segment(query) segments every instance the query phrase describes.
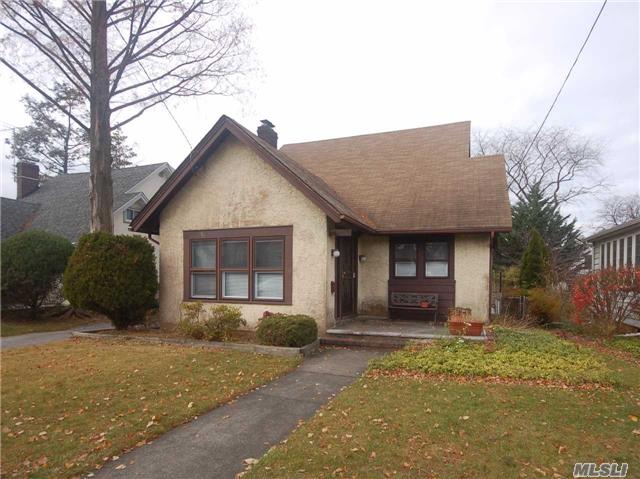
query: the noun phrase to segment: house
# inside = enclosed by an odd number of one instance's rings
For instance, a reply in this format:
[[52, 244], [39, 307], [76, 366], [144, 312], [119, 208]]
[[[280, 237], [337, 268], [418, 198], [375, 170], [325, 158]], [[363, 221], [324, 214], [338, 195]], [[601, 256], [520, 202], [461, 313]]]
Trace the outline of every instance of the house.
[[227, 116], [222, 116], [131, 223], [133, 231], [161, 236], [160, 315], [162, 322], [178, 322], [182, 302], [197, 301], [238, 305], [250, 326], [255, 324], [264, 311], [307, 314], [317, 319], [321, 333], [338, 321], [359, 314], [398, 318], [445, 319], [449, 306], [469, 307], [476, 318], [487, 320], [489, 311], [491, 258], [495, 235], [512, 227], [503, 156], [470, 158], [470, 122], [465, 122], [399, 131], [286, 145], [278, 149], [274, 125], [265, 119], [254, 134]]
[[[0, 198], [1, 216], [1, 225], [0, 230], [2, 239], [30, 229], [39, 229], [65, 237], [75, 244], [80, 236], [90, 231], [90, 204], [89, 200], [90, 180], [88, 172], [61, 175], [40, 180], [38, 163], [20, 162], [16, 165], [17, 199]], [[153, 164], [112, 170], [113, 188], [113, 221], [115, 234], [129, 234], [129, 223], [174, 171], [168, 163]], [[155, 247], [157, 253], [157, 243], [152, 243]]]
[[640, 266], [640, 219], [635, 219], [613, 227], [601, 230], [587, 238], [586, 240], [591, 246], [592, 269], [597, 270], [610, 267], [615, 268], [626, 266]]

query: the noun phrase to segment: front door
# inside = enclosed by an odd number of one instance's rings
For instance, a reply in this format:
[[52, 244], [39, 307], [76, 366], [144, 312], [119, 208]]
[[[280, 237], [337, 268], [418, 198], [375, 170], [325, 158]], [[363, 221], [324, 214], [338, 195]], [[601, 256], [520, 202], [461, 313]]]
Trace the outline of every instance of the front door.
[[347, 237], [337, 237], [336, 245], [340, 255], [337, 260], [336, 271], [337, 297], [337, 313], [339, 318], [356, 314], [357, 288], [357, 239], [354, 235]]

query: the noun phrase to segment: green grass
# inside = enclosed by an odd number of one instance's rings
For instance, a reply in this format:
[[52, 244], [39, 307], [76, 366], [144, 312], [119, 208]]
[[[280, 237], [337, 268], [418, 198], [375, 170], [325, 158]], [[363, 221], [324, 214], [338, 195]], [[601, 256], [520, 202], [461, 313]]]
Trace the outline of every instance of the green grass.
[[371, 367], [383, 370], [402, 370], [434, 374], [443, 374], [467, 376], [494, 376], [530, 380], [555, 380], [573, 384], [585, 382], [614, 383], [621, 381], [618, 373], [611, 368], [606, 357], [587, 347], [579, 346], [571, 342], [563, 340], [548, 332], [540, 330], [518, 330], [495, 327], [495, 345], [487, 345], [476, 342], [461, 340], [443, 340], [422, 348], [409, 348], [393, 353], [373, 362]]
[[2, 337], [5, 337], [38, 332], [46, 332], [63, 330], [97, 321], [95, 319], [74, 317], [66, 318], [59, 318], [46, 316], [51, 310], [44, 310], [40, 316], [34, 319], [30, 318], [27, 312], [21, 311], [2, 311], [2, 316], [0, 322], [0, 333]]
[[133, 341], [99, 341], [78, 339], [39, 347], [32, 347], [2, 352], [1, 370], [2, 376], [2, 442], [1, 455], [3, 476], [34, 477], [74, 477], [93, 469], [126, 449], [143, 443], [286, 372], [297, 365], [300, 360], [228, 351], [142, 343]]
[[625, 352], [629, 353], [636, 358], [640, 359], [640, 337], [628, 337], [626, 338], [614, 338], [605, 342], [605, 345], [611, 348], [619, 350]]
[[572, 477], [573, 464], [578, 461], [591, 462], [617, 461], [629, 463], [629, 478], [640, 472], [640, 423], [632, 421], [640, 414], [640, 395], [637, 388], [620, 391], [595, 390], [589, 391], [521, 385], [470, 383], [381, 376], [369, 376], [360, 380], [347, 389], [281, 444], [264, 456], [245, 478], [330, 478], [339, 477], [352, 478], [387, 477], [410, 478], [467, 478]]

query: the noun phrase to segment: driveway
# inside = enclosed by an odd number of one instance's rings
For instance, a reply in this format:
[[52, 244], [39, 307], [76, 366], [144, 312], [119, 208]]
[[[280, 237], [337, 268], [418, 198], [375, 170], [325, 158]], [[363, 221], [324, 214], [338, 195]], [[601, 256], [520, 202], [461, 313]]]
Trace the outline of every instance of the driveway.
[[366, 368], [369, 360], [384, 353], [370, 350], [328, 349], [308, 359], [293, 372], [248, 394], [233, 402], [220, 407], [184, 425], [170, 431], [153, 442], [121, 456], [119, 460], [111, 462], [101, 470], [95, 473], [95, 478], [172, 479], [232, 479], [244, 469], [244, 460], [248, 458], [259, 458], [272, 446], [286, 438], [296, 427], [299, 421], [310, 417], [335, 394], [358, 378]]
[[71, 337], [73, 331], [83, 331], [101, 329], [111, 329], [112, 325], [108, 322], [100, 322], [79, 326], [66, 330], [48, 332], [34, 333], [5, 337], [0, 339], [0, 349], [5, 350], [28, 346], [39, 345], [67, 339]]

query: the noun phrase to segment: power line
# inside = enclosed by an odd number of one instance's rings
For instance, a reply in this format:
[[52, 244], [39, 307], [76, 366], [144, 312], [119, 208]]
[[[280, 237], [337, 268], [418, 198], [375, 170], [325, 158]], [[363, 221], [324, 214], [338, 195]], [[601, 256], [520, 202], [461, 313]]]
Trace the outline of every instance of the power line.
[[535, 142], [554, 107], [561, 93], [581, 55], [601, 15], [608, 0], [604, 0], [604, 1], [579, 51], [565, 78], [552, 103], [534, 137], [522, 156], [525, 157]]
[[[188, 144], [191, 150], [193, 150], [193, 146], [190, 141], [184, 130], [179, 123], [169, 108], [164, 99], [156, 87], [147, 71], [142, 63], [137, 59], [138, 66], [139, 65], [146, 76], [151, 83], [151, 85], [157, 94], [160, 95], [162, 104], [163, 104], [166, 110], [176, 125]], [[126, 43], [127, 41], [119, 30], [118, 26], [114, 24], [116, 30], [124, 42]]]

